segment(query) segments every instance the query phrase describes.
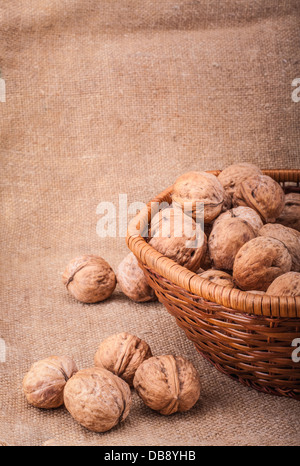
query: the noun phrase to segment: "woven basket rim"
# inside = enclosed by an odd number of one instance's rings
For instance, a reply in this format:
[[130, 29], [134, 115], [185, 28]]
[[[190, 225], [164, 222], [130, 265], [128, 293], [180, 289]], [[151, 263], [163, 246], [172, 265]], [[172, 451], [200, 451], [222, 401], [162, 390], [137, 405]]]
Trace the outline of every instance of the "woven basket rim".
[[[217, 285], [178, 264], [160, 253], [147, 243], [144, 237], [136, 233], [138, 228], [141, 232], [148, 223], [151, 217], [151, 206], [155, 202], [159, 203], [165, 198], [171, 194], [172, 186], [169, 186], [148, 203], [130, 223], [128, 228], [126, 240], [129, 249], [134, 253], [138, 260], [163, 277], [197, 297], [203, 298], [206, 300], [237, 311], [255, 315], [286, 318], [300, 318], [300, 297], [281, 297], [262, 295], [258, 295], [236, 289], [226, 288], [221, 285]], [[300, 169], [293, 170], [262, 170], [263, 173], [278, 179], [280, 181], [291, 181], [300, 182]], [[210, 173], [219, 174], [220, 170], [210, 171]]]

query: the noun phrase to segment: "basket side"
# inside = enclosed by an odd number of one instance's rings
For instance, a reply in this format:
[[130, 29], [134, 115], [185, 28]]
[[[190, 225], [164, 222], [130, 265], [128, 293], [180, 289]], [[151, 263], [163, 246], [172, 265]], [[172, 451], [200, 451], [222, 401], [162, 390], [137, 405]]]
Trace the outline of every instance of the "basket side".
[[299, 363], [292, 358], [293, 348], [290, 341], [300, 336], [300, 320], [296, 319], [264, 317], [240, 313], [200, 298], [196, 298], [184, 289], [175, 285], [145, 266], [141, 264], [148, 282], [154, 289], [159, 300], [176, 320], [177, 325], [184, 331], [188, 339], [193, 342], [198, 352], [213, 364], [218, 370], [243, 384], [265, 393], [289, 397], [300, 400], [300, 378]]

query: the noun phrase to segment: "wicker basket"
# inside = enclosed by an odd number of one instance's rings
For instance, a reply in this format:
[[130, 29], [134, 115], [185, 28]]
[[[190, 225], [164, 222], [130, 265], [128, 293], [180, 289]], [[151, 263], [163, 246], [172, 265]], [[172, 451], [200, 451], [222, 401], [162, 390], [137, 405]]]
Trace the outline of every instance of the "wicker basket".
[[[266, 393], [290, 397], [300, 400], [300, 362], [292, 362], [292, 352], [296, 349], [292, 345], [293, 340], [300, 337], [300, 297], [274, 297], [257, 295], [216, 285], [181, 266], [159, 253], [146, 242], [145, 238], [136, 233], [137, 228], [141, 231], [148, 226], [151, 216], [150, 204], [154, 202], [171, 202], [172, 186], [153, 199], [135, 218], [128, 227], [127, 244], [137, 258], [159, 300], [176, 319], [178, 325], [183, 329], [198, 351], [222, 372], [246, 385]], [[263, 172], [278, 181], [286, 192], [299, 191], [300, 179], [300, 170], [264, 170]], [[217, 176], [221, 171], [212, 171]]]

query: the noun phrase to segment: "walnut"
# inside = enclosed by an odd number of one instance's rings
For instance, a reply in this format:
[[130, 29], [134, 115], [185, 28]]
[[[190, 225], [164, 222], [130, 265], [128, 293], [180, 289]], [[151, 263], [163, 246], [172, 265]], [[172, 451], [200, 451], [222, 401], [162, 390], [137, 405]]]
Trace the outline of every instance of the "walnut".
[[214, 266], [218, 269], [232, 270], [235, 257], [240, 248], [247, 242], [254, 238], [256, 236], [254, 230], [248, 222], [237, 217], [226, 216], [224, 212], [225, 218], [216, 221], [213, 226], [213, 228], [208, 241], [210, 256], [213, 262]]
[[122, 291], [125, 295], [131, 299], [136, 302], [140, 302], [153, 301], [157, 299], [154, 290], [150, 286], [147, 281], [146, 277], [143, 271], [139, 265], [135, 255], [131, 252], [125, 257], [119, 265], [116, 273], [117, 281]]
[[276, 277], [291, 270], [292, 260], [290, 255], [287, 249], [281, 241], [268, 237], [260, 236], [251, 240], [242, 246], [236, 255], [233, 268], [233, 278], [238, 287], [244, 290], [257, 290], [266, 291], [268, 287]]
[[262, 228], [263, 224], [262, 220], [259, 214], [253, 209], [249, 207], [245, 206], [238, 206], [227, 211], [219, 215], [215, 220], [213, 224], [214, 226], [218, 222], [226, 218], [232, 218], [236, 217], [246, 221], [250, 224], [254, 231], [256, 236], [258, 233], [258, 231]]
[[274, 223], [276, 219], [281, 213], [284, 207], [284, 201], [285, 197], [284, 192], [279, 183], [278, 183], [270, 177], [266, 175], [255, 175], [257, 176], [248, 177], [238, 185], [233, 198], [233, 206], [247, 206], [252, 208], [257, 211], [266, 223]]
[[266, 224], [260, 229], [259, 234], [261, 236], [268, 236], [276, 239], [281, 241], [285, 245], [289, 252], [291, 256], [292, 260], [292, 265], [291, 270], [296, 272], [300, 272], [300, 233], [298, 231], [280, 224]]
[[70, 358], [66, 356], [52, 356], [34, 363], [31, 367], [29, 371], [25, 376], [23, 380], [23, 390], [28, 402], [35, 407], [47, 409], [60, 407], [63, 403], [63, 394], [66, 383], [77, 371], [76, 363]]
[[[255, 165], [250, 163], [243, 163], [233, 164], [227, 167], [219, 174], [218, 179], [222, 185], [226, 193], [226, 199], [227, 199], [226, 203], [229, 207], [231, 202], [238, 184], [240, 183], [250, 176], [255, 175], [262, 174], [261, 170]], [[229, 195], [230, 203], [228, 197]]]
[[235, 288], [235, 287], [232, 276], [224, 271], [212, 269], [210, 269], [203, 272], [197, 274], [199, 275], [199, 276], [212, 282], [213, 283], [226, 287]]
[[192, 408], [199, 398], [200, 394], [200, 379], [198, 374], [191, 362], [180, 356], [164, 355], [148, 359], [141, 364], [136, 372], [133, 383], [138, 394], [147, 406], [156, 411], [164, 415], [169, 415], [176, 412], [186, 411]]
[[116, 277], [111, 267], [104, 259], [99, 256], [93, 255], [84, 255], [84, 256], [73, 259], [66, 268], [63, 274], [63, 282], [69, 292], [79, 301], [86, 303], [95, 303], [107, 299], [114, 291], [116, 284]]
[[150, 232], [151, 236], [149, 244], [162, 254], [175, 261], [180, 265], [194, 271], [198, 270], [201, 261], [207, 249], [207, 239], [200, 226], [190, 217], [184, 214], [180, 208], [169, 208], [158, 212], [152, 219]]
[[136, 370], [142, 362], [152, 356], [151, 349], [147, 343], [139, 338], [126, 332], [123, 332], [107, 337], [100, 345], [94, 357], [94, 362], [96, 367], [102, 367], [112, 372], [123, 379], [131, 386], [133, 385], [133, 380]]
[[278, 277], [271, 283], [266, 292], [267, 295], [276, 296], [300, 296], [300, 273], [296, 272], [288, 272]]
[[64, 402], [67, 409], [75, 420], [88, 429], [95, 432], [104, 432], [111, 429], [128, 416], [131, 404], [131, 395], [130, 388], [126, 382], [109, 371], [103, 368], [98, 367], [94, 367], [79, 371], [67, 382], [64, 392]]
[[[172, 201], [183, 209], [185, 214], [192, 216], [196, 221], [200, 221], [202, 217], [202, 214], [204, 214], [204, 223], [209, 223], [215, 219], [220, 213], [223, 207], [225, 193], [223, 188], [217, 177], [211, 173], [194, 171], [186, 173], [178, 178], [174, 183], [172, 197]], [[203, 211], [202, 203], [204, 206], [204, 213]]]
[[299, 231], [300, 231], [300, 193], [289, 193], [285, 195], [285, 205], [283, 210], [280, 215], [277, 219], [276, 222]]

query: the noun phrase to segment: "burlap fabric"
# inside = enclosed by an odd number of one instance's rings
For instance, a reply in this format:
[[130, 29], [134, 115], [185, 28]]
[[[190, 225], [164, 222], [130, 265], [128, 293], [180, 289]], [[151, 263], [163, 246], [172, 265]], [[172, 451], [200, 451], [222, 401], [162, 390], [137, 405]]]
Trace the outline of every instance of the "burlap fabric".
[[[298, 401], [266, 395], [247, 388], [221, 374], [200, 356], [164, 308], [158, 303], [134, 304], [117, 289], [111, 299], [96, 305], [81, 305], [67, 294], [61, 282], [61, 274], [70, 259], [84, 253], [100, 254], [115, 268], [127, 252], [124, 238], [100, 238], [96, 233], [98, 204], [103, 201], [114, 202], [118, 210], [118, 194], [127, 194], [128, 202], [147, 201], [174, 181], [177, 176], [188, 170], [222, 168], [235, 161], [251, 161], [263, 168], [299, 168], [299, 138], [300, 104], [291, 100], [292, 82], [299, 74], [299, 0], [222, 0], [165, 0], [114, 0], [11, 0], [1, 3], [1, 71], [6, 83], [6, 103], [0, 102], [1, 122], [2, 195], [1, 220], [1, 311], [0, 336], [6, 345], [6, 362], [0, 362], [0, 441], [12, 445], [41, 445], [50, 438], [58, 445], [291, 445], [300, 444], [299, 420], [300, 406]], [[155, 355], [165, 353], [182, 354], [194, 363], [202, 377], [202, 397], [189, 413], [164, 417], [146, 408], [134, 392], [131, 413], [124, 424], [104, 434], [94, 434], [79, 426], [64, 409], [44, 411], [28, 406], [21, 390], [22, 378], [33, 361], [55, 354], [67, 354], [74, 357], [80, 368], [91, 366], [99, 342], [111, 333], [125, 330], [146, 338]]]

